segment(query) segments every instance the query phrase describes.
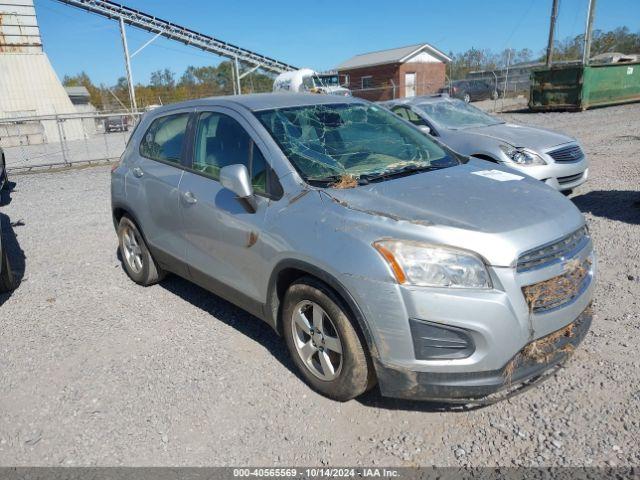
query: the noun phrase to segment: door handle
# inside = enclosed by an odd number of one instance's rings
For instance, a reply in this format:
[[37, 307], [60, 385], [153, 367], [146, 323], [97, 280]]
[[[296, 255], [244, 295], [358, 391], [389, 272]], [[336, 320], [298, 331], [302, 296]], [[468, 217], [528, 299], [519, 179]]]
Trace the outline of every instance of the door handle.
[[197, 203], [197, 199], [194, 194], [190, 191], [188, 191], [184, 193], [183, 196], [184, 201], [188, 204], [193, 204]]
[[138, 178], [142, 177], [144, 174], [143, 170], [139, 167], [134, 167], [132, 171], [133, 171], [134, 176]]

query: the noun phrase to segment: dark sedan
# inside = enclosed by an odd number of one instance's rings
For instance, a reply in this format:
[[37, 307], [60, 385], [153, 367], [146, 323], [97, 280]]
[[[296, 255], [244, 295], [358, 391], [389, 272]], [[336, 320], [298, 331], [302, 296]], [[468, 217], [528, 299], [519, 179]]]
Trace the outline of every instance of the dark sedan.
[[120, 131], [124, 132], [129, 130], [129, 121], [128, 117], [124, 116], [110, 116], [105, 119], [105, 132]]
[[467, 104], [471, 101], [476, 101], [488, 99], [496, 99], [500, 96], [500, 91], [498, 87], [488, 82], [480, 80], [456, 80], [451, 83], [440, 90], [440, 93], [447, 93], [452, 97], [464, 100]]

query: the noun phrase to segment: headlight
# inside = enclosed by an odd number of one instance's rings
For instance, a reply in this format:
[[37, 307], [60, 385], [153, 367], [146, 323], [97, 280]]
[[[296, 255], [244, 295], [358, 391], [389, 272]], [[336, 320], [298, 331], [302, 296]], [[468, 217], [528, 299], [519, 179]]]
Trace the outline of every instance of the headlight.
[[407, 284], [422, 286], [458, 288], [476, 288], [487, 289], [492, 288], [490, 277], [484, 262], [474, 253], [447, 247], [431, 245], [412, 241], [388, 240], [375, 241], [373, 245], [390, 266], [399, 284]]
[[532, 151], [524, 148], [517, 148], [507, 144], [501, 144], [499, 147], [511, 161], [519, 165], [527, 166], [536, 165], [546, 165], [546, 162], [538, 155]]

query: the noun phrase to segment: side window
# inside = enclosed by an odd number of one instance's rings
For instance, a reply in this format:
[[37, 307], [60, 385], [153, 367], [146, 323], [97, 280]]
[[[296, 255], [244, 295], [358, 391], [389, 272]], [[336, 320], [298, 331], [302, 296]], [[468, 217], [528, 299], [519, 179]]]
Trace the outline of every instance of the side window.
[[158, 118], [151, 123], [140, 144], [140, 155], [150, 159], [169, 162], [179, 164], [189, 116], [188, 112], [179, 114], [169, 115]]
[[250, 146], [250, 154], [249, 156], [251, 164], [248, 168], [251, 177], [252, 185], [254, 192], [261, 193], [266, 193], [268, 190], [268, 180], [269, 172], [267, 163], [259, 148], [258, 148], [252, 140]]
[[408, 120], [413, 124], [418, 126], [422, 126], [426, 125], [426, 122], [419, 116], [413, 111], [409, 109], [406, 110]]
[[408, 119], [405, 107], [397, 107], [391, 111], [407, 121]]
[[303, 76], [302, 86], [304, 91], [312, 91], [315, 87], [314, 83], [313, 78], [312, 76], [305, 76], [304, 78]]
[[419, 126], [423, 126], [427, 124], [421, 117], [411, 110], [405, 107], [399, 107], [393, 111], [403, 119], [407, 120], [413, 124]]
[[234, 119], [227, 115], [215, 112], [201, 113], [198, 122], [195, 141], [195, 149], [192, 168], [206, 175], [215, 180], [219, 179], [220, 169], [226, 166], [236, 164], [244, 164], [249, 172], [254, 190], [257, 194], [267, 194], [271, 182], [275, 179], [275, 175], [269, 167], [263, 155], [244, 128]]

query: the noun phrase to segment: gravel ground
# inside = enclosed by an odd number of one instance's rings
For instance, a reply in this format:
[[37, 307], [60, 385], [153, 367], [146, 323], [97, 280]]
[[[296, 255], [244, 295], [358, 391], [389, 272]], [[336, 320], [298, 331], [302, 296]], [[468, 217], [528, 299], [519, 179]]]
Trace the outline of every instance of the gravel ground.
[[446, 465], [638, 465], [640, 429], [640, 317], [640, 205], [638, 152], [640, 145], [640, 104], [576, 113], [508, 114], [509, 120], [563, 130], [580, 138], [591, 160], [591, 179], [571, 197], [587, 216], [599, 255], [600, 276], [595, 299], [596, 318], [591, 332], [565, 368], [541, 386], [509, 400], [485, 408], [468, 411], [442, 411], [433, 404], [383, 399], [374, 391], [360, 399], [341, 404], [316, 395], [294, 373], [283, 343], [267, 326], [238, 309], [177, 277], [147, 289], [134, 285], [121, 270], [116, 254], [116, 238], [110, 221], [108, 191], [109, 171], [105, 167], [13, 177], [17, 184], [0, 213], [22, 284], [10, 297], [0, 297], [0, 465]]

